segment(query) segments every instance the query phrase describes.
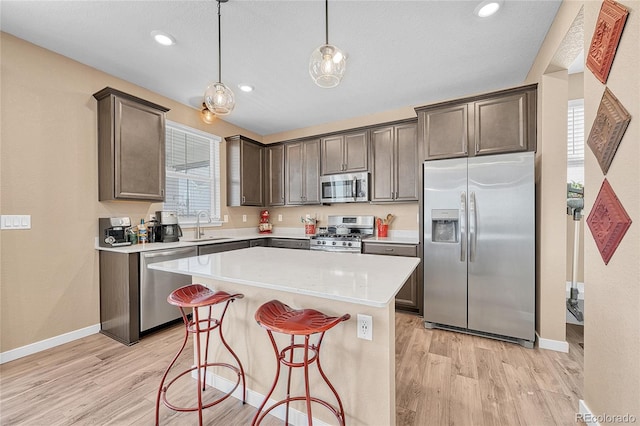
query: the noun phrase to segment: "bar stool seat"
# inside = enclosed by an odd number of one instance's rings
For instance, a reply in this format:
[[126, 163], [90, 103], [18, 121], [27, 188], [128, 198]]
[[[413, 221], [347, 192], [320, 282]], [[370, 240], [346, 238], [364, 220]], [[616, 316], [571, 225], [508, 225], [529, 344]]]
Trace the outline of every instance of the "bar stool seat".
[[[305, 401], [308, 424], [312, 426], [312, 419], [311, 402], [321, 404], [334, 414], [340, 425], [345, 425], [345, 416], [343, 407], [340, 397], [322, 369], [320, 361], [320, 348], [325, 332], [351, 317], [348, 313], [339, 317], [330, 316], [313, 309], [306, 309], [296, 310], [277, 300], [272, 300], [259, 307], [255, 314], [255, 318], [259, 325], [266, 329], [276, 355], [277, 363], [276, 375], [271, 388], [255, 415], [251, 425], [258, 425], [270, 411], [281, 405], [286, 404], [285, 424], [288, 424], [289, 414], [289, 403], [293, 401]], [[312, 396], [310, 392], [309, 375], [308, 366], [315, 363], [321, 376], [335, 397], [337, 404], [337, 408], [328, 402]], [[288, 367], [287, 388], [285, 399], [277, 402], [264, 411], [264, 407], [275, 389], [279, 378], [281, 365]], [[292, 368], [304, 368], [305, 393], [303, 396], [291, 396], [291, 374]], [[273, 336], [273, 332], [284, 334], [291, 336], [290, 344], [280, 350]], [[303, 350], [303, 356], [301, 361], [294, 362], [294, 354], [295, 350]], [[317, 344], [310, 344], [310, 335], [320, 334]], [[304, 343], [296, 343], [295, 336], [304, 336]]]
[[[237, 388], [242, 382], [242, 401], [244, 405], [246, 394], [245, 376], [243, 367], [238, 357], [225, 340], [222, 330], [222, 324], [229, 304], [237, 299], [243, 298], [244, 294], [232, 294], [222, 291], [214, 291], [200, 284], [193, 284], [174, 290], [167, 298], [168, 303], [176, 306], [180, 309], [185, 327], [185, 336], [182, 346], [167, 368], [161, 380], [156, 399], [156, 426], [159, 424], [159, 411], [160, 401], [170, 409], [181, 412], [199, 411], [199, 424], [203, 425], [202, 410], [226, 400]], [[237, 380], [232, 389], [210, 402], [203, 404], [202, 393], [205, 389], [206, 371], [208, 367], [222, 367], [230, 370], [237, 374]], [[185, 407], [177, 406], [167, 400], [167, 391], [177, 380], [193, 371], [197, 371], [198, 406]], [[165, 385], [168, 374], [184, 350], [190, 334], [195, 335], [196, 355], [196, 365], [179, 373]], [[220, 339], [224, 346], [236, 361], [237, 366], [226, 363], [216, 362], [210, 362], [208, 358], [210, 333], [217, 328]], [[219, 318], [212, 317], [212, 308], [219, 304], [225, 304]], [[205, 318], [200, 318], [199, 308], [208, 308], [208, 313]], [[201, 346], [200, 334], [206, 334], [204, 350]], [[193, 308], [193, 318], [189, 319], [185, 309]]]

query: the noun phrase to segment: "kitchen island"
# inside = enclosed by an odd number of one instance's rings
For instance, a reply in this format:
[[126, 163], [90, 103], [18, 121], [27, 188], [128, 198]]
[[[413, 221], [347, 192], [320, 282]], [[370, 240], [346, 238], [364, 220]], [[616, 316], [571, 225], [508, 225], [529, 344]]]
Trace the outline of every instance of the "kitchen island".
[[[340, 395], [345, 408], [347, 425], [395, 425], [395, 324], [394, 297], [419, 263], [417, 258], [338, 253], [254, 247], [246, 249], [157, 263], [148, 266], [153, 269], [192, 276], [192, 282], [208, 286], [212, 289], [243, 293], [245, 298], [237, 301], [229, 308], [225, 321], [225, 337], [241, 359], [247, 375], [248, 403], [259, 407], [273, 380], [276, 364], [274, 353], [265, 331], [255, 321], [254, 314], [260, 305], [275, 298], [294, 308], [313, 308], [335, 317], [349, 312], [353, 318], [329, 331], [323, 340], [322, 359], [323, 368]], [[373, 319], [373, 341], [357, 339], [357, 314], [370, 315]], [[311, 376], [312, 390], [320, 397], [332, 401], [329, 390], [318, 382], [319, 375], [313, 368]], [[314, 419], [332, 424], [336, 421], [325, 408], [313, 406]], [[224, 390], [231, 382], [225, 377], [212, 375], [207, 378], [209, 384]], [[303, 417], [304, 407], [292, 403], [292, 408], [299, 411], [300, 415], [293, 412], [292, 424], [306, 424]], [[301, 390], [302, 376], [293, 374], [292, 388], [295, 393]], [[230, 362], [214, 345], [212, 355]], [[279, 386], [272, 398], [280, 400], [283, 396], [283, 387]], [[272, 414], [283, 413], [275, 409]]]

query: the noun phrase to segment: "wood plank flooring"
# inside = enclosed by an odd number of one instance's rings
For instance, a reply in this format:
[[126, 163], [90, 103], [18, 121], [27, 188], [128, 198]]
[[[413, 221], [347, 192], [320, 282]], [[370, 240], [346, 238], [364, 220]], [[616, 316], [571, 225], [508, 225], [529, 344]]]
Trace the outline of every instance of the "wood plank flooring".
[[[457, 425], [465, 426], [496, 425], [574, 425], [578, 401], [582, 396], [583, 349], [579, 345], [582, 341], [582, 327], [568, 324], [567, 335], [570, 345], [570, 354], [565, 354], [537, 349], [529, 350], [513, 344], [445, 331], [424, 329], [421, 317], [399, 312], [396, 316], [396, 402], [398, 426]], [[100, 334], [94, 335], [11, 362], [0, 365], [0, 424], [4, 426], [111, 425], [153, 425], [157, 387], [166, 366], [181, 343], [183, 336], [183, 326], [179, 325], [148, 336], [135, 345], [128, 347]], [[255, 411], [254, 407], [229, 399], [219, 405], [205, 410], [204, 417], [206, 425], [249, 425]], [[175, 413], [161, 405], [161, 424], [171, 426], [197, 424], [197, 413]], [[175, 389], [176, 398], [189, 397], [194, 393], [192, 383]], [[278, 419], [269, 418], [263, 424], [267, 426], [282, 424]], [[192, 362], [186, 355], [181, 361], [183, 367]]]

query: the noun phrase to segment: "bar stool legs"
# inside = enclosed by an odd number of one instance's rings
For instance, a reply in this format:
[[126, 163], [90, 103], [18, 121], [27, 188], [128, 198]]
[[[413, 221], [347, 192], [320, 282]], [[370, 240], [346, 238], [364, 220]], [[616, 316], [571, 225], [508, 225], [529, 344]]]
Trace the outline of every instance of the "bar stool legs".
[[[223, 320], [230, 303], [243, 297], [242, 293], [231, 295], [222, 291], [215, 292], [199, 284], [193, 284], [176, 290], [168, 297], [168, 302], [179, 307], [185, 326], [185, 336], [181, 347], [163, 374], [157, 393], [155, 412], [155, 425], [159, 426], [159, 412], [160, 402], [172, 410], [182, 412], [189, 412], [198, 411], [199, 426], [203, 424], [202, 410], [208, 408], [225, 400], [242, 384], [242, 403], [245, 404], [246, 388], [244, 369], [238, 357], [225, 340], [222, 330]], [[237, 380], [233, 388], [213, 401], [204, 404], [202, 394], [206, 386], [206, 370], [211, 367], [221, 367], [229, 369], [237, 374]], [[167, 400], [167, 391], [177, 380], [186, 375], [190, 375], [194, 370], [197, 374], [197, 406], [183, 407], [175, 405]], [[171, 380], [165, 384], [170, 371], [175, 364], [185, 348], [190, 334], [194, 335], [196, 351], [196, 365], [179, 373]], [[218, 329], [218, 334], [223, 345], [235, 360], [237, 366], [226, 363], [210, 362], [208, 353], [211, 331]], [[219, 319], [212, 317], [213, 305], [225, 303], [224, 307]], [[199, 308], [208, 307], [208, 313], [205, 318], [200, 318], [200, 312]], [[193, 320], [189, 320], [184, 308], [193, 308]], [[200, 336], [205, 332], [204, 352]]]
[[[252, 421], [253, 426], [259, 425], [267, 414], [276, 408], [284, 404], [286, 408], [285, 425], [289, 423], [289, 406], [292, 401], [305, 401], [308, 426], [312, 426], [312, 402], [320, 404], [333, 413], [341, 426], [345, 426], [345, 415], [342, 402], [336, 390], [327, 377], [322, 368], [320, 361], [320, 349], [325, 332], [339, 323], [350, 318], [349, 314], [338, 317], [329, 317], [317, 311], [309, 309], [295, 311], [278, 301], [271, 301], [261, 306], [256, 313], [255, 317], [259, 324], [266, 329], [276, 356], [277, 364], [275, 378], [271, 387], [264, 400], [258, 409]], [[309, 365], [314, 363], [317, 365], [320, 375], [333, 394], [337, 402], [337, 408], [327, 402], [311, 395], [309, 379]], [[281, 365], [288, 367], [286, 397], [282, 400], [277, 402], [264, 411], [265, 406], [275, 389], [280, 375]], [[302, 368], [304, 372], [304, 396], [291, 396], [291, 373], [293, 368]], [[279, 350], [272, 331], [291, 335], [289, 346]], [[296, 350], [303, 350], [303, 361], [294, 362], [294, 354]], [[318, 333], [320, 334], [317, 344], [310, 344], [310, 336]], [[304, 338], [304, 343], [296, 343], [295, 338], [297, 334]]]

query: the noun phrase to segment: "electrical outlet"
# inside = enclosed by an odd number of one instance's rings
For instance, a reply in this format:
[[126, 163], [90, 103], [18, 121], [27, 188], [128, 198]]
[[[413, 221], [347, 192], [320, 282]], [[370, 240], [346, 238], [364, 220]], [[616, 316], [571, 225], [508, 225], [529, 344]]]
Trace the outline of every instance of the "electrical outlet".
[[228, 215], [225, 214], [223, 217], [223, 222], [228, 222]]
[[242, 220], [243, 222], [247, 222], [247, 215], [242, 215]]
[[278, 214], [278, 221], [281, 222], [282, 222], [283, 219], [282, 214]]
[[372, 340], [373, 332], [373, 324], [372, 317], [368, 315], [361, 314], [357, 314], [357, 337], [361, 339]]

